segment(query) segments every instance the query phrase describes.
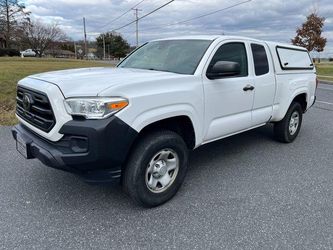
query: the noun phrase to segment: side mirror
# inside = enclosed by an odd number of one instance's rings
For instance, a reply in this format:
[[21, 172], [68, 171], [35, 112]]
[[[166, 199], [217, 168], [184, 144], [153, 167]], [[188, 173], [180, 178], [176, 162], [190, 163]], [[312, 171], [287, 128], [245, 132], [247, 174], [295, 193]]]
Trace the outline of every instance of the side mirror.
[[207, 78], [212, 79], [210, 80], [226, 77], [235, 76], [240, 75], [241, 71], [240, 68], [240, 64], [236, 62], [226, 61], [219, 61], [215, 63], [207, 73]]

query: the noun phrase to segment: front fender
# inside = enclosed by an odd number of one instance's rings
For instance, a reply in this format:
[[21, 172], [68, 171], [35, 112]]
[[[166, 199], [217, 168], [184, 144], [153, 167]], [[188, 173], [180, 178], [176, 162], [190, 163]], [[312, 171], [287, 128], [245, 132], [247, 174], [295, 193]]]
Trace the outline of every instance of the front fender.
[[191, 121], [194, 129], [196, 146], [202, 141], [202, 130], [200, 124], [200, 120], [199, 116], [195, 111], [194, 107], [188, 104], [184, 104], [180, 103], [181, 104], [176, 104], [164, 106], [157, 107], [141, 112], [135, 116], [125, 114], [125, 112], [119, 113], [119, 118], [131, 125], [132, 128], [139, 132], [147, 126], [153, 123], [169, 118], [180, 116], [187, 116]]

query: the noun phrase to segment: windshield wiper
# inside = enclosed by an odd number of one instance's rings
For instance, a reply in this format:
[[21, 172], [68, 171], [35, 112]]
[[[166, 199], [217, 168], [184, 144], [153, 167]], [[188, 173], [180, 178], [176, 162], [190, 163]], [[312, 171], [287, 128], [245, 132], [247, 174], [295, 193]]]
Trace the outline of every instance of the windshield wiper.
[[167, 72], [171, 73], [175, 73], [175, 72], [167, 70], [164, 70], [152, 68], [148, 68], [147, 70], [156, 71]]

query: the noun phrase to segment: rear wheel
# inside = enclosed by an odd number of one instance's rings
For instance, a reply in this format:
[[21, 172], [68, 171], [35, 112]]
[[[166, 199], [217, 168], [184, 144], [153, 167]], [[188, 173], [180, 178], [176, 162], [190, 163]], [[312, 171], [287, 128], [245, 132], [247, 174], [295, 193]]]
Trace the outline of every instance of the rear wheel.
[[126, 165], [123, 180], [123, 185], [126, 192], [139, 204], [146, 207], [153, 207], [164, 203], [170, 199], [176, 194], [182, 183], [186, 174], [188, 158], [188, 149], [183, 139], [177, 134], [171, 131], [157, 131], [142, 137], [132, 152]]
[[274, 124], [274, 133], [275, 137], [278, 141], [286, 143], [290, 143], [294, 141], [296, 138], [300, 130], [302, 122], [302, 118], [303, 114], [302, 106], [297, 102], [293, 102], [290, 106], [285, 116], [281, 121]]

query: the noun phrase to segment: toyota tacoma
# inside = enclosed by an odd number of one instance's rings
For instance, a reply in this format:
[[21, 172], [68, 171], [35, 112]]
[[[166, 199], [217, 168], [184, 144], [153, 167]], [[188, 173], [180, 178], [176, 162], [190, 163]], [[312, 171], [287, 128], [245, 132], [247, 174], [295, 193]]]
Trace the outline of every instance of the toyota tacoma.
[[156, 40], [146, 43], [131, 53], [114, 68], [107, 67], [66, 70], [39, 74], [27, 77], [18, 82], [16, 115], [20, 123], [12, 128], [17, 150], [28, 159], [36, 158], [48, 166], [80, 175], [89, 182], [119, 182], [131, 197], [142, 206], [149, 207], [160, 205], [174, 196], [184, 180], [187, 169], [189, 152], [205, 144], [271, 123], [274, 123], [274, 133], [277, 140], [286, 143], [294, 141], [300, 131], [303, 114], [314, 104], [317, 81], [315, 68], [307, 50], [301, 47], [240, 37], [220, 36], [192, 36]]

